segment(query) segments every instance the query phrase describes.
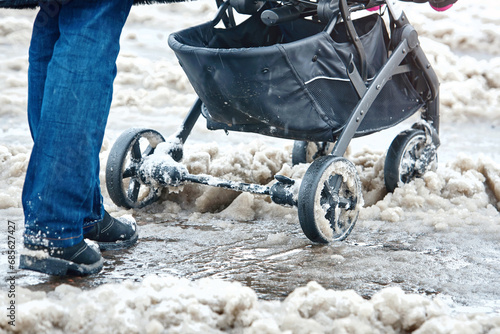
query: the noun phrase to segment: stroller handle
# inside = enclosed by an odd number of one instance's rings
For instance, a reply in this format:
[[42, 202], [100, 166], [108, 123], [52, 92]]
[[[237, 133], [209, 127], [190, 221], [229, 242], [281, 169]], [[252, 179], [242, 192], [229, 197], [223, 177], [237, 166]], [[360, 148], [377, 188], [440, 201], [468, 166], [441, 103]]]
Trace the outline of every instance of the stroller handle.
[[288, 21], [292, 21], [301, 17], [301, 13], [300, 9], [293, 5], [284, 5], [284, 6], [272, 9], [269, 9], [262, 12], [261, 17], [262, 22], [268, 26], [273, 26]]
[[[301, 17], [305, 17], [314, 15], [318, 16], [319, 20], [325, 23], [329, 22], [332, 17], [338, 15], [339, 4], [340, 0], [317, 0], [319, 1], [303, 0], [299, 1], [293, 0], [282, 0], [282, 6], [269, 9], [263, 11], [261, 16], [262, 22], [268, 26], [271, 26], [286, 22], [292, 21]], [[231, 6], [237, 11], [243, 14], [252, 14], [248, 11], [256, 12], [260, 6], [255, 5], [267, 2], [277, 3], [275, 0], [263, 0], [259, 1], [251, 0], [228, 0]], [[351, 12], [364, 9], [374, 9], [388, 2], [385, 0], [346, 0]], [[429, 2], [433, 8], [439, 10], [439, 8], [448, 8], [458, 0], [398, 0], [404, 2], [425, 3]]]
[[[271, 26], [286, 22], [292, 21], [302, 17], [317, 15], [321, 22], [327, 23], [334, 17], [338, 15], [339, 11], [339, 4], [341, 0], [321, 0], [315, 1], [303, 0], [298, 2], [291, 0], [284, 0], [282, 6], [265, 10], [262, 12], [261, 17], [262, 22], [268, 26]], [[385, 4], [386, 0], [346, 0], [351, 12], [359, 10], [373, 8]], [[247, 0], [230, 0], [232, 7], [233, 4], [240, 3]], [[272, 3], [276, 1], [268, 1]]]

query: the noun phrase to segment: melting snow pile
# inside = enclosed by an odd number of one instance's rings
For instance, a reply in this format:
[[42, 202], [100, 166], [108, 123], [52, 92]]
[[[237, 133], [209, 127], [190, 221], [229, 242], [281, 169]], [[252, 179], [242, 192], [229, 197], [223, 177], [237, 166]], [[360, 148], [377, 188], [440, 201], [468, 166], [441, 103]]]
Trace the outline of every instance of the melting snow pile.
[[[314, 282], [298, 288], [282, 302], [258, 300], [254, 291], [239, 284], [210, 279], [202, 279], [195, 282], [171, 277], [148, 276], [140, 283], [127, 282], [117, 285], [108, 284], [86, 292], [67, 285], [61, 285], [49, 294], [20, 289], [18, 300], [19, 317], [15, 327], [8, 326], [5, 316], [0, 319], [0, 327], [18, 333], [167, 333], [312, 333], [475, 333], [497, 333], [500, 326], [500, 316], [488, 317], [481, 315], [462, 315], [451, 318], [446, 308], [438, 299], [433, 301], [421, 296], [404, 294], [399, 288], [388, 288], [376, 294], [369, 300], [365, 300], [353, 291], [340, 291], [326, 290]], [[2, 295], [0, 306], [6, 306], [6, 297]]]
[[[498, 213], [500, 205], [500, 165], [487, 157], [481, 157], [475, 160], [461, 154], [452, 162], [440, 165], [436, 172], [429, 172], [422, 178], [398, 188], [392, 193], [385, 191], [383, 171], [385, 154], [366, 149], [347, 156], [356, 166], [360, 176], [365, 204], [360, 212], [359, 225], [365, 220], [381, 220], [391, 222], [401, 222], [409, 220], [417, 220], [437, 230], [446, 230], [456, 228], [465, 229], [473, 233], [484, 233], [486, 237], [500, 238], [500, 227]], [[199, 145], [187, 149], [184, 162], [191, 173], [203, 173], [227, 179], [262, 184], [273, 182], [272, 175], [279, 174], [295, 179], [302, 178], [308, 165], [290, 166], [290, 149], [267, 147], [257, 141], [246, 145], [240, 144], [235, 151], [226, 152], [219, 149], [215, 144]], [[242, 194], [222, 189], [195, 185], [186, 185], [178, 194], [164, 194], [164, 200], [173, 201], [185, 210], [196, 211], [192, 216], [197, 216], [199, 212], [210, 213], [216, 218], [246, 221], [257, 219], [279, 219], [286, 215], [297, 220], [296, 209], [282, 207], [272, 203], [267, 197], [254, 196], [246, 193]], [[167, 214], [171, 207], [166, 207], [163, 201], [150, 210], [160, 210]]]
[[25, 174], [29, 157], [29, 149], [21, 146], [9, 146], [9, 147], [0, 145], [0, 163], [2, 167], [0, 170], [0, 180], [2, 180], [0, 187], [0, 209], [6, 209], [12, 207], [21, 207], [21, 201], [20, 194], [24, 181], [24, 174]]
[[[361, 174], [365, 198], [365, 207], [360, 214], [360, 219], [380, 219], [392, 222], [397, 222], [409, 217], [423, 221], [424, 224], [432, 226], [437, 230], [444, 230], [454, 227], [466, 228], [470, 231], [481, 232], [486, 235], [493, 233], [496, 238], [500, 237], [500, 229], [497, 210], [500, 206], [500, 166], [487, 157], [483, 157], [475, 161], [464, 155], [458, 156], [456, 160], [446, 165], [441, 165], [436, 172], [427, 172], [424, 177], [396, 189], [393, 193], [386, 194], [383, 182], [383, 158], [368, 154], [355, 156], [352, 161], [365, 162], [360, 167], [364, 170]], [[374, 163], [367, 165], [367, 155]], [[448, 219], [453, 216], [457, 219]]]

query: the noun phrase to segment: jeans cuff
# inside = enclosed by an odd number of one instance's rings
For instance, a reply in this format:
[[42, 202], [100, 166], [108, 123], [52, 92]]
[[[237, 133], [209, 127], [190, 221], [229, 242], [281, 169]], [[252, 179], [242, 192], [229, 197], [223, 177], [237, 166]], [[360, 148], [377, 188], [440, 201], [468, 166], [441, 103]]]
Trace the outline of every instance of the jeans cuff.
[[83, 235], [81, 234], [77, 236], [62, 238], [53, 238], [41, 237], [39, 233], [35, 234], [31, 234], [28, 232], [24, 234], [24, 244], [39, 246], [48, 247], [65, 248], [70, 247], [77, 244], [83, 240]]

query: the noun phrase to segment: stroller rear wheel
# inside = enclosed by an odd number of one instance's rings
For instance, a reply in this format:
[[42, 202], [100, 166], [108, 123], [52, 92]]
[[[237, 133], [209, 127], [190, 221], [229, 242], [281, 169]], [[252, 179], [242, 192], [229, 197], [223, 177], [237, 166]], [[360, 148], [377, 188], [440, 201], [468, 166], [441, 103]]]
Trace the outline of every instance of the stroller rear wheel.
[[108, 192], [113, 202], [118, 206], [124, 207], [128, 209], [133, 208], [141, 208], [150, 204], [157, 200], [161, 189], [145, 185], [140, 181], [139, 174], [139, 169], [144, 159], [153, 153], [158, 144], [165, 141], [162, 135], [155, 130], [147, 129], [134, 129], [126, 130], [117, 140], [110, 151], [106, 167], [106, 184]]
[[298, 200], [298, 212], [300, 224], [305, 235], [313, 242], [325, 243], [344, 240], [352, 230], [357, 219], [362, 203], [361, 183], [354, 164], [343, 157], [323, 156], [315, 160], [308, 169], [305, 174], [300, 188]]
[[294, 141], [294, 144], [292, 152], [292, 164], [295, 165], [302, 163], [309, 163], [321, 156], [324, 156], [330, 154], [334, 147], [334, 143], [326, 142], [318, 142], [298, 141]]
[[414, 179], [423, 176], [425, 172], [437, 169], [437, 154], [435, 145], [428, 138], [424, 130], [418, 129], [411, 129], [402, 132], [394, 139], [390, 146], [385, 160], [384, 175], [386, 188], [390, 193], [397, 187], [399, 182], [408, 183]]

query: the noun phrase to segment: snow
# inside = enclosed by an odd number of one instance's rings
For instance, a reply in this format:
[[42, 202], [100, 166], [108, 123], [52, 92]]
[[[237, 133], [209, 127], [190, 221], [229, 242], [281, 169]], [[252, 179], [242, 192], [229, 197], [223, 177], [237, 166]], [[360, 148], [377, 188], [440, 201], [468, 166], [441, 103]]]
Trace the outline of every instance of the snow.
[[[21, 276], [16, 291], [17, 327], [8, 326], [8, 317], [0, 316], [0, 332], [47, 333], [143, 333], [219, 333], [500, 333], [500, 297], [498, 290], [500, 223], [500, 155], [498, 151], [500, 115], [500, 11], [496, 0], [460, 0], [449, 11], [437, 13], [427, 5], [400, 3], [419, 33], [422, 46], [441, 81], [441, 143], [438, 169], [388, 194], [384, 189], [383, 170], [385, 151], [400, 128], [353, 141], [346, 157], [356, 165], [362, 185], [364, 204], [354, 231], [360, 232], [337, 247], [322, 249], [328, 257], [320, 260], [333, 271], [309, 272], [307, 266], [312, 264], [305, 241], [298, 233], [288, 233], [286, 228], [298, 223], [296, 209], [274, 205], [261, 196], [187, 184], [176, 193], [164, 192], [160, 203], [147, 210], [125, 210], [114, 205], [105, 191], [103, 167], [101, 177], [106, 207], [116, 216], [133, 215], [140, 224], [140, 243], [149, 238], [175, 239], [193, 231], [151, 222], [163, 222], [182, 217], [197, 226], [224, 230], [228, 239], [243, 231], [249, 235], [250, 248], [241, 250], [220, 246], [228, 257], [213, 263], [211, 278], [186, 279], [174, 269], [164, 271], [160, 265], [144, 276], [123, 277], [116, 283], [80, 287], [67, 284], [55, 284], [41, 290], [36, 286], [45, 280], [37, 276]], [[170, 33], [211, 19], [215, 10], [212, 0], [199, 2], [134, 7], [123, 33], [113, 103], [101, 156], [101, 165], [105, 166], [112, 144], [123, 131], [132, 127], [154, 128], [167, 138], [176, 131], [196, 96], [166, 42]], [[16, 222], [17, 250], [21, 250], [22, 230], [21, 190], [32, 144], [26, 119], [27, 53], [35, 11], [0, 10], [0, 220]], [[306, 164], [291, 167], [291, 142], [249, 134], [243, 135], [209, 131], [199, 121], [184, 148], [183, 164], [190, 173], [265, 185], [272, 183], [275, 173], [300, 180], [308, 168]], [[294, 286], [284, 299], [262, 300], [256, 288], [216, 274], [222, 262], [232, 262], [231, 255], [237, 260], [265, 258], [262, 264], [288, 265], [290, 257], [300, 259], [299, 268], [286, 274], [307, 277], [309, 282]], [[254, 223], [260, 221], [268, 226], [285, 225], [285, 229], [272, 229], [252, 245]], [[345, 291], [323, 287], [314, 281], [336, 281], [341, 279], [353, 282]], [[5, 240], [2, 236], [0, 267], [7, 274]], [[10, 301], [1, 283], [0, 308], [5, 310]], [[411, 282], [401, 284], [404, 290], [386, 283], [400, 280], [395, 272]], [[395, 247], [401, 252], [383, 253], [380, 248]], [[351, 275], [335, 276], [340, 269], [353, 270]], [[367, 287], [378, 282], [380, 287], [366, 295]], [[1, 223], [0, 234], [6, 235], [6, 223]], [[192, 249], [200, 249], [203, 241], [197, 240]], [[421, 270], [421, 276], [412, 277], [414, 268]], [[248, 224], [241, 230], [233, 228], [234, 224]], [[267, 283], [265, 269], [258, 279]], [[432, 298], [432, 288], [443, 291]], [[388, 234], [383, 244], [376, 238]], [[412, 282], [420, 282], [421, 290], [412, 286]], [[410, 235], [401, 241], [396, 238], [401, 234]], [[273, 247], [282, 247], [278, 253], [272, 253]], [[415, 268], [411, 261], [424, 263]], [[113, 262], [119, 272], [120, 262]], [[441, 257], [424, 260], [437, 254]], [[180, 258], [186, 258], [178, 248]]]
[[[88, 291], [62, 284], [49, 293], [20, 289], [18, 301], [21, 305], [15, 331], [25, 333], [59, 332], [64, 333], [210, 333], [406, 333], [494, 333], [500, 324], [500, 316], [489, 317], [479, 314], [467, 314], [451, 317], [446, 305], [438, 300], [431, 300], [422, 296], [407, 294], [397, 288], [386, 288], [367, 301], [352, 291], [339, 291], [327, 290], [314, 282], [298, 288], [282, 302], [259, 300], [254, 291], [238, 283], [209, 279], [202, 279], [194, 282], [184, 279], [169, 277], [147, 276], [140, 284], [127, 281], [121, 284], [107, 284]], [[0, 326], [6, 327], [6, 319], [1, 319]], [[67, 305], [78, 305], [74, 309]]]

